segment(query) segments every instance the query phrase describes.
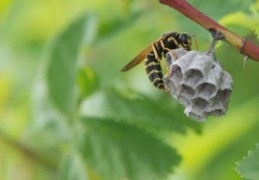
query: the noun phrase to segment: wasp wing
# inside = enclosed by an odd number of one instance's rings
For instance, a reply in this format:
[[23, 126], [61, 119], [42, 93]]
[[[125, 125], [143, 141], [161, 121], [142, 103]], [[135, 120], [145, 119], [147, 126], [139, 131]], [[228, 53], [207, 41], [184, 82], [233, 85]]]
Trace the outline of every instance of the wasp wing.
[[148, 47], [137, 55], [136, 57], [120, 70], [123, 72], [127, 71], [129, 70], [137, 65], [143, 61], [148, 53], [152, 51], [152, 46], [150, 46]]

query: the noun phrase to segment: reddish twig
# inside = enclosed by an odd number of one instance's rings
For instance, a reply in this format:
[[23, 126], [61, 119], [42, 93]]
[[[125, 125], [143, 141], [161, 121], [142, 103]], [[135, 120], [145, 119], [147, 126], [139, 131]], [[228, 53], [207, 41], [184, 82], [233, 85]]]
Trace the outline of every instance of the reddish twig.
[[230, 31], [213, 20], [192, 6], [184, 0], [160, 0], [160, 3], [167, 5], [175, 9], [184, 15], [200, 25], [206, 29], [210, 31], [213, 30], [217, 31], [223, 34], [226, 42], [233, 46], [242, 54], [247, 56], [256, 61], [259, 61], [259, 47], [247, 40]]

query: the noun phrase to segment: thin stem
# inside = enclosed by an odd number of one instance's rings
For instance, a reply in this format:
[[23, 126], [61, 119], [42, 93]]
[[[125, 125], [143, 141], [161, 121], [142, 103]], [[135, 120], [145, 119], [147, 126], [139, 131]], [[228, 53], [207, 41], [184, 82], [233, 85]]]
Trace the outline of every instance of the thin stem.
[[20, 152], [29, 159], [41, 164], [53, 171], [54, 171], [57, 169], [57, 165], [55, 161], [51, 160], [48, 156], [48, 158], [39, 153], [34, 151], [26, 146], [20, 142], [16, 141], [13, 139], [9, 137], [0, 130], [0, 141], [4, 142], [6, 144], [11, 147], [12, 147]]
[[211, 29], [210, 33], [211, 33], [212, 38], [212, 42], [210, 47], [207, 53], [208, 54], [214, 54], [215, 50], [216, 43], [220, 40], [224, 40], [225, 38], [223, 34], [218, 31], [214, 30], [216, 29]]
[[213, 29], [223, 34], [225, 38], [226, 43], [227, 42], [234, 47], [242, 54], [247, 56], [256, 61], [259, 61], [259, 47], [251, 42], [245, 39], [230, 31], [226, 28], [222, 26], [204, 14], [192, 6], [184, 0], [160, 0], [161, 3], [169, 6], [173, 8], [192, 20], [203, 27], [209, 31]]

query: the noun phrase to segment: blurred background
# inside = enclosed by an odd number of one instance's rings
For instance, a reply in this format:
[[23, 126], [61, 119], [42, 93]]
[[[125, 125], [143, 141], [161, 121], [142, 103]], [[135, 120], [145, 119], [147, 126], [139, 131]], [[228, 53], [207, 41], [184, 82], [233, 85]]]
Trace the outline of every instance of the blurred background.
[[[146, 75], [143, 63], [125, 74], [119, 70], [146, 47], [159, 38], [161, 34], [169, 31], [186, 32], [196, 35], [200, 51], [206, 51], [210, 46], [211, 38], [208, 32], [182, 15], [154, 0], [119, 0], [101, 1], [79, 0], [46, 0], [42, 1], [32, 0], [21, 1], [17, 0], [0, 0], [0, 175], [0, 179], [8, 180], [49, 179], [170, 179], [182, 180], [197, 179], [242, 179], [236, 171], [236, 162], [241, 160], [249, 150], [255, 149], [255, 144], [259, 142], [258, 87], [258, 63], [251, 60], [244, 62], [244, 57], [227, 43], [220, 43], [216, 50], [216, 55], [225, 70], [232, 75], [234, 83], [233, 91], [226, 116], [208, 118], [204, 123], [197, 122], [185, 116], [183, 107], [166, 93], [153, 87]], [[215, 20], [241, 36], [256, 42], [259, 30], [259, 0], [233, 0], [227, 1], [189, 0], [188, 2]]]

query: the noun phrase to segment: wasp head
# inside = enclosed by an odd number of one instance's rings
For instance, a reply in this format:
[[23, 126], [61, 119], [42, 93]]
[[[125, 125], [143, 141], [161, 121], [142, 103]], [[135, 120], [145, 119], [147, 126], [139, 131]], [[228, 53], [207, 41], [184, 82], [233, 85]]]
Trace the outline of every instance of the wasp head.
[[194, 36], [191, 36], [187, 33], [183, 33], [179, 35], [179, 39], [180, 43], [183, 47], [185, 49], [189, 51], [191, 50], [191, 42], [192, 44], [191, 38]]

